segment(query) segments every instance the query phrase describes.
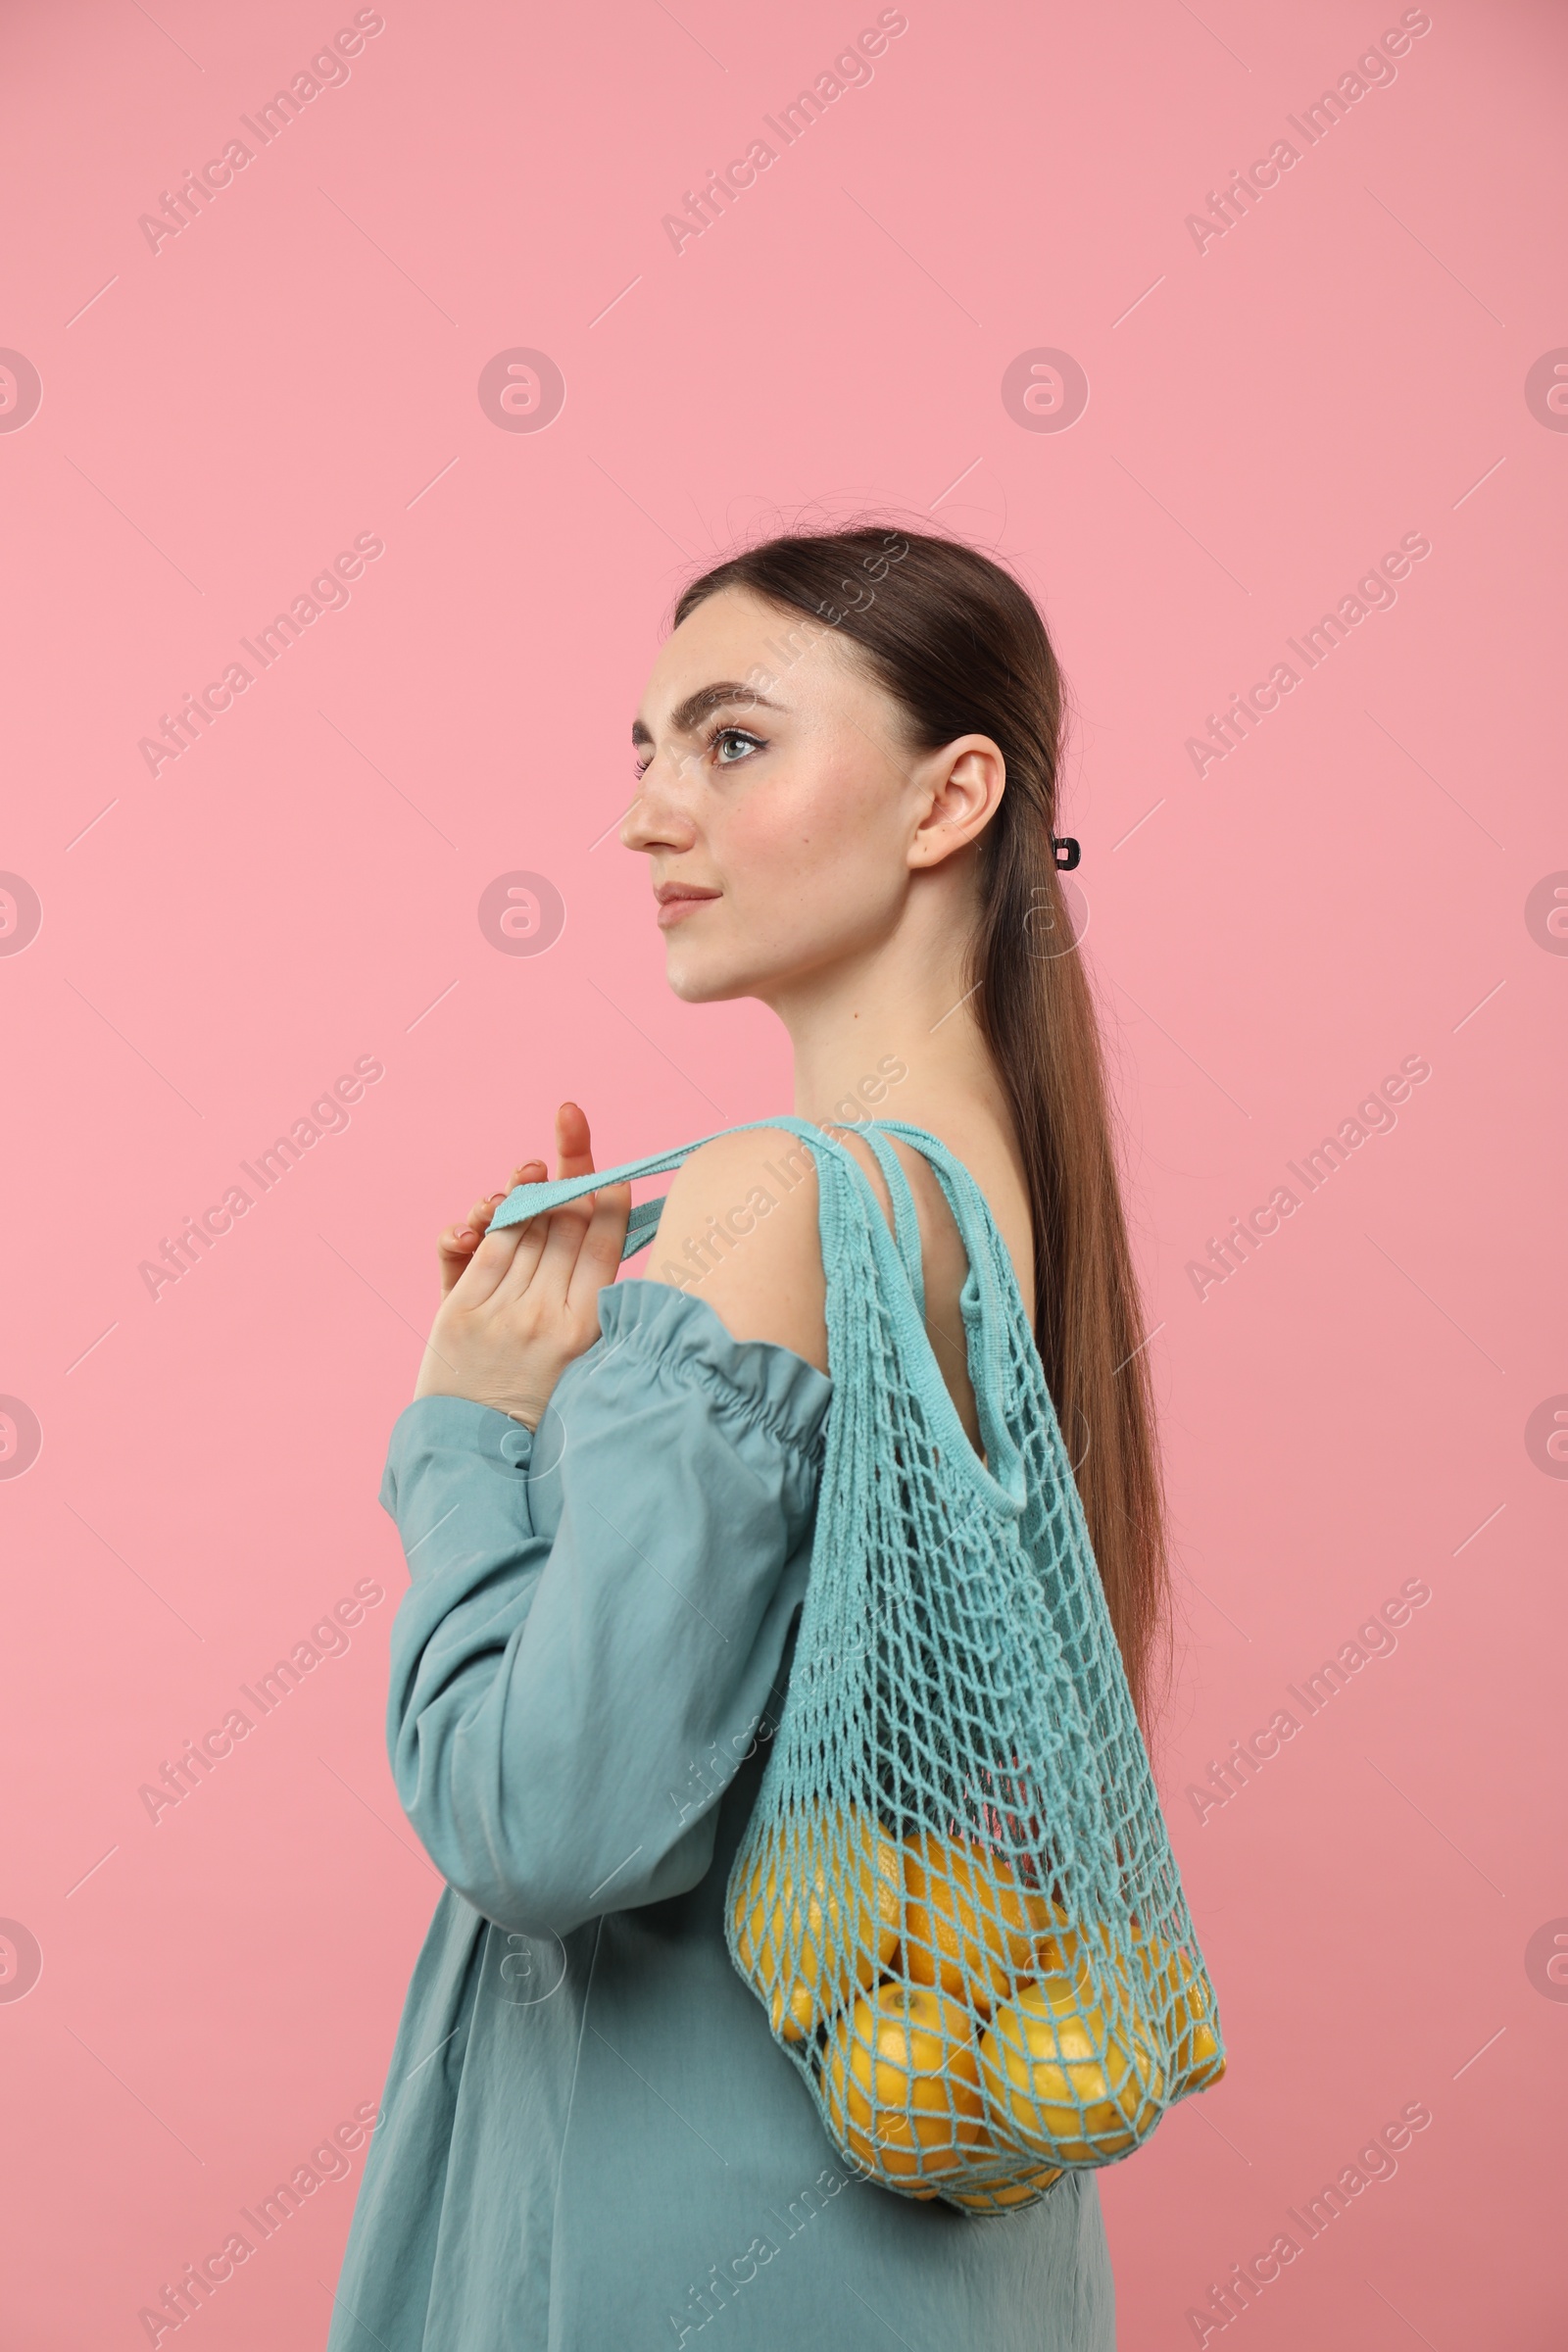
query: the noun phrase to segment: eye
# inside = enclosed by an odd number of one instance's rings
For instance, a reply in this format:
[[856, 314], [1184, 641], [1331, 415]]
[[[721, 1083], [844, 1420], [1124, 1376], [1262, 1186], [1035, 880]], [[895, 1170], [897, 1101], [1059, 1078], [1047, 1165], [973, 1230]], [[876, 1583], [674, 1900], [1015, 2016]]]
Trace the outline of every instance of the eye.
[[[750, 752], [765, 749], [762, 740], [745, 730], [730, 726], [717, 729], [709, 740], [709, 748], [713, 751], [718, 764], [722, 766], [736, 764]], [[725, 746], [740, 746], [733, 757], [726, 756]]]

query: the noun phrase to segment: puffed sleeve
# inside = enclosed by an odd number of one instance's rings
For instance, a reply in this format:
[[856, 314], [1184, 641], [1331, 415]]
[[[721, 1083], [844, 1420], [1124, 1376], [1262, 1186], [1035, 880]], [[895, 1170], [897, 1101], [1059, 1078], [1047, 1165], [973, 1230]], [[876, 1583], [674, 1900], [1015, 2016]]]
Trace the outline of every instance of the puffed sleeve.
[[[622, 1281], [600, 1294], [601, 1339], [564, 1373], [536, 1435], [495, 1409], [450, 1396], [416, 1400], [394, 1425], [380, 1499], [397, 1523], [413, 1581], [392, 1627], [388, 1740], [403, 1808], [438, 1870], [481, 1914], [520, 1934], [566, 1933], [598, 1914], [662, 1899], [696, 1886], [710, 1863], [717, 1803], [769, 1701], [793, 1614], [804, 1593], [831, 1381], [803, 1358], [766, 1342], [736, 1342], [707, 1301], [656, 1282]], [[690, 1798], [698, 1764], [702, 1801]]]

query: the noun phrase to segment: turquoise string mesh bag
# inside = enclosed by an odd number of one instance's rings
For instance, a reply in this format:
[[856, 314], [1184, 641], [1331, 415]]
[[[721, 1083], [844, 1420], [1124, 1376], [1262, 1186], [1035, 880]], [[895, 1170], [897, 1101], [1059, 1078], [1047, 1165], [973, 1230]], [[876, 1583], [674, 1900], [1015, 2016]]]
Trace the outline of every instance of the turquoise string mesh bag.
[[[1121, 2161], [1148, 2138], [1170, 2104], [1216, 2082], [1226, 2063], [1216, 1998], [1195, 1936], [1061, 1434], [1006, 1247], [971, 1175], [934, 1136], [899, 1120], [861, 1126], [890, 1188], [893, 1232], [858, 1160], [819, 1128], [782, 1116], [751, 1125], [791, 1131], [810, 1146], [818, 1179], [831, 1396], [808, 1583], [784, 1710], [726, 1894], [728, 1946], [845, 2162], [894, 2192], [992, 2215], [1032, 2206], [1066, 2173]], [[929, 1161], [955, 1215], [970, 1265], [959, 1301], [985, 1459], [970, 1445], [928, 1342], [914, 1200], [888, 1136], [898, 1136]], [[496, 1213], [500, 1228], [604, 1184], [677, 1166], [698, 1144], [587, 1178], [517, 1189]], [[634, 1207], [624, 1255], [649, 1243], [663, 1202]]]

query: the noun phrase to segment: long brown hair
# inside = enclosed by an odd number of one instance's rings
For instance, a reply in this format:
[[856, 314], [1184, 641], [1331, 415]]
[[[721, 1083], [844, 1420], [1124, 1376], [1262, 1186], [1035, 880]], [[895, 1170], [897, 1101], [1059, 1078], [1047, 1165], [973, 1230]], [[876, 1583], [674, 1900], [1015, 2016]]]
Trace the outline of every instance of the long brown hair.
[[1118, 1183], [1099, 1024], [1054, 851], [1065, 710], [1062, 677], [1038, 608], [1009, 572], [964, 543], [864, 524], [841, 531], [772, 538], [720, 564], [687, 585], [673, 612], [676, 626], [709, 596], [735, 587], [832, 626], [858, 647], [872, 674], [902, 708], [913, 746], [933, 751], [970, 732], [991, 737], [1005, 759], [1006, 792], [981, 839], [981, 909], [966, 970], [981, 1031], [1011, 1108], [1027, 1181], [1035, 1248], [1037, 1343], [1077, 1481], [1108, 1608], [1145, 1733], [1156, 1711], [1155, 1659], [1168, 1636], [1170, 1592], [1162, 1493], [1145, 1327]]

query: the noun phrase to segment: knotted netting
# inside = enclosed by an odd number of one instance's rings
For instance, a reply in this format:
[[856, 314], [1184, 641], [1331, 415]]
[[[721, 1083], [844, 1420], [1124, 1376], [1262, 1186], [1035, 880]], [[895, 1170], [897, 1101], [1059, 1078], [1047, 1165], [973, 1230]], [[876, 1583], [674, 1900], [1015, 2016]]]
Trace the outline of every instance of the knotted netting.
[[[896, 1120], [861, 1127], [884, 1172], [894, 1209], [894, 1232], [855, 1156], [815, 1126], [783, 1116], [750, 1124], [788, 1129], [809, 1144], [817, 1172], [831, 1382], [812, 1556], [785, 1707], [726, 1892], [727, 1944], [844, 2161], [894, 2192], [993, 2215], [1036, 2204], [1065, 2173], [1119, 2162], [1147, 2139], [1168, 2105], [1216, 2082], [1226, 2064], [1216, 2000], [1192, 1926], [1068, 1457], [1010, 1258], [979, 1188], [958, 1159], [926, 1131]], [[929, 1346], [914, 1202], [889, 1135], [924, 1154], [952, 1207], [970, 1264], [959, 1301], [984, 1458], [971, 1446]], [[673, 1165], [691, 1147], [624, 1170], [514, 1194], [497, 1224], [617, 1177]], [[658, 1202], [633, 1210], [626, 1254], [651, 1238]]]

